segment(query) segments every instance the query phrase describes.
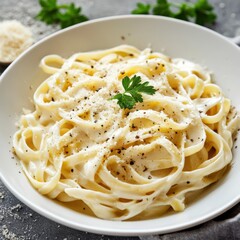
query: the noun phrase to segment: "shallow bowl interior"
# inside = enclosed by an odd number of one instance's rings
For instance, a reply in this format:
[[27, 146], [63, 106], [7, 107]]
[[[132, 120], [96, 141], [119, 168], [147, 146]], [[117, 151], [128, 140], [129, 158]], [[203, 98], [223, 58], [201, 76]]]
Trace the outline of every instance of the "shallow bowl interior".
[[221, 86], [226, 94], [231, 98], [232, 102], [239, 110], [240, 68], [240, 50], [222, 36], [204, 28], [188, 23], [161, 17], [141, 16], [122, 16], [96, 20], [81, 24], [59, 32], [34, 45], [7, 69], [1, 77], [0, 86], [0, 144], [1, 148], [0, 175], [2, 180], [15, 196], [37, 212], [55, 221], [76, 229], [111, 235], [138, 235], [154, 233], [164, 233], [183, 229], [200, 223], [218, 215], [238, 202], [240, 198], [240, 191], [237, 184], [240, 180], [240, 153], [238, 149], [234, 149], [234, 162], [232, 168], [222, 180], [208, 189], [197, 201], [187, 207], [185, 211], [156, 219], [134, 222], [120, 222], [108, 221], [80, 214], [42, 196], [32, 188], [23, 173], [19, 173], [20, 168], [16, 159], [12, 159], [11, 147], [12, 136], [16, 129], [15, 124], [23, 108], [31, 107], [31, 99], [34, 91], [46, 76], [39, 68], [40, 59], [48, 54], [58, 54], [67, 58], [77, 52], [109, 48], [121, 44], [130, 44], [142, 49], [149, 46], [172, 57], [182, 57], [206, 66], [214, 72], [217, 84]]

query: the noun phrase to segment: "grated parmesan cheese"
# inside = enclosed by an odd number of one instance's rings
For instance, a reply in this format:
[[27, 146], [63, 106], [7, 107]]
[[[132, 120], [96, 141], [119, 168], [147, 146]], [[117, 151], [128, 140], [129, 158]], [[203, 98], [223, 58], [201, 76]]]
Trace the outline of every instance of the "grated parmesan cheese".
[[17, 58], [20, 54], [30, 46], [32, 45], [33, 41], [32, 34], [30, 30], [19, 22], [15, 20], [10, 20], [12, 21], [6, 21], [0, 22], [0, 62], [10, 63], [11, 62]]

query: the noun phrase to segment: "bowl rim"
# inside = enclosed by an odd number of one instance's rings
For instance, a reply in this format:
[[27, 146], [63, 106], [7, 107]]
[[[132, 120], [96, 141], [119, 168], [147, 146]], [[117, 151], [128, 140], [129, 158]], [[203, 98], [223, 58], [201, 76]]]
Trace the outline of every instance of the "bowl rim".
[[[12, 186], [4, 176], [0, 168], [0, 179], [3, 183], [13, 195], [23, 203], [36, 212], [41, 215], [53, 221], [76, 230], [92, 232], [92, 233], [116, 236], [134, 236], [156, 234], [162, 234], [167, 233], [174, 232], [195, 226], [214, 218], [219, 215], [228, 210], [239, 202], [240, 202], [240, 194], [225, 205], [221, 208], [219, 208], [205, 216], [186, 222], [179, 223], [177, 227], [173, 226], [165, 227], [164, 231], [156, 228], [134, 230], [120, 229], [112, 229], [109, 227], [104, 227], [92, 226], [84, 223], [78, 224], [70, 220], [65, 219], [45, 210], [32, 202], [28, 199], [23, 196], [17, 189]], [[95, 19], [74, 25], [65, 29], [63, 29], [51, 34], [48, 36], [35, 43], [31, 46], [25, 51], [15, 60], [10, 65], [3, 73], [0, 77], [0, 85], [4, 78], [13, 67], [29, 52], [33, 50], [38, 46], [52, 38], [62, 34], [66, 32], [71, 31], [80, 27], [94, 24], [100, 22], [106, 22], [114, 20], [139, 19], [152, 19], [171, 22], [187, 26], [207, 32], [223, 40], [228, 44], [232, 45], [240, 54], [240, 48], [228, 38], [210, 29], [198, 25], [193, 23], [167, 17], [160, 16], [146, 15], [119, 15], [117, 16], [112, 16]], [[107, 220], [103, 220], [106, 221], [112, 222], [113, 221]]]

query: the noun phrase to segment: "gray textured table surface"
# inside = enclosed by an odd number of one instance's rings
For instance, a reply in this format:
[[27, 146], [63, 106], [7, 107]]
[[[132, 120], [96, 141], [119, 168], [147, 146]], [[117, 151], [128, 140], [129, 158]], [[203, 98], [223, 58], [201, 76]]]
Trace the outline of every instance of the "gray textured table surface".
[[[24, 205], [11, 194], [0, 181], [0, 239], [13, 239], [11, 240], [24, 239], [51, 239], [72, 240], [76, 239], [113, 240], [120, 240], [124, 239], [128, 240], [139, 239], [143, 240], [170, 239], [240, 239], [240, 204], [239, 204], [224, 214], [213, 220], [201, 225], [182, 232], [169, 234], [160, 236], [136, 237], [112, 237], [92, 234], [71, 229], [53, 222], [39, 215]], [[43, 23], [37, 21], [33, 18], [39, 10], [38, 0], [0, 0], [0, 21], [4, 20], [15, 19], [19, 20], [24, 24], [30, 27], [35, 35], [35, 39], [38, 40], [49, 34], [58, 30], [58, 26], [47, 26]], [[219, 19], [212, 29], [222, 34], [229, 37], [240, 35], [240, 0], [210, 0], [214, 5]], [[91, 19], [107, 16], [125, 14], [129, 14], [131, 10], [135, 7], [137, 0], [74, 0], [76, 4], [82, 6], [84, 13]], [[4, 67], [0, 67], [0, 73], [4, 71]], [[150, 1], [145, 0], [144, 2], [155, 2], [154, 0]], [[66, 0], [58, 2], [70, 2]]]

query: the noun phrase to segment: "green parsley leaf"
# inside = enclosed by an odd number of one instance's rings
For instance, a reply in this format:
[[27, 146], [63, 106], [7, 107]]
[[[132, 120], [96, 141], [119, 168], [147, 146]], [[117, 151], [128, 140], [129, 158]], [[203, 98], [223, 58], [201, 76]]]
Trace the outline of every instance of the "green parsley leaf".
[[198, 24], [202, 25], [209, 24], [213, 24], [215, 21], [217, 17], [215, 13], [213, 11], [213, 6], [209, 4], [207, 0], [199, 0], [194, 4], [196, 16], [195, 22]]
[[129, 83], [130, 81], [128, 88], [124, 90], [127, 91], [134, 90], [134, 88], [138, 87], [141, 81], [141, 80], [140, 76], [138, 76], [134, 75], [131, 79], [127, 76], [125, 78]]
[[157, 2], [155, 6], [153, 8], [153, 14], [155, 15], [159, 15], [171, 17], [174, 17], [174, 13], [170, 10], [171, 4], [166, 0], [157, 0]]
[[[122, 102], [124, 106], [124, 108], [132, 109], [136, 103], [135, 99], [130, 96], [126, 94], [123, 94], [122, 97]], [[122, 108], [121, 105], [120, 107]]]
[[180, 19], [182, 20], [189, 21], [193, 18], [195, 17], [195, 11], [194, 7], [185, 3], [182, 3], [182, 4], [179, 9], [179, 13], [178, 11], [174, 16], [174, 18]]
[[61, 27], [61, 28], [65, 28], [81, 22], [87, 21], [88, 19], [87, 17], [81, 14], [81, 7], [77, 8], [72, 2], [67, 8], [66, 6], [66, 11], [63, 13], [60, 12], [58, 16], [60, 21]]
[[81, 14], [81, 8], [74, 5], [74, 3], [67, 4], [61, 5], [57, 5], [57, 0], [39, 0], [39, 3], [42, 8], [41, 10], [36, 17], [37, 19], [46, 23], [47, 24], [52, 24], [56, 23], [61, 25], [61, 29], [81, 22], [87, 21], [88, 19], [85, 15]]
[[122, 83], [123, 87], [125, 91], [124, 93], [120, 93], [111, 98], [111, 100], [114, 99], [118, 99], [117, 103], [119, 104], [120, 108], [124, 109], [129, 108], [127, 109], [132, 109], [137, 102], [143, 102], [143, 98], [141, 94], [142, 93], [149, 94], [147, 95], [152, 95], [156, 92], [156, 88], [155, 90], [154, 87], [149, 85], [149, 82], [145, 82], [141, 83], [141, 77], [139, 76], [134, 75], [131, 79], [127, 76], [123, 78]]
[[58, 16], [57, 18], [58, 13], [58, 9], [56, 0], [39, 0], [39, 3], [42, 8], [42, 10], [38, 13], [39, 14], [35, 17], [39, 20], [44, 22], [48, 24], [52, 24], [58, 21]]
[[150, 4], [137, 3], [137, 8], [132, 11], [131, 13], [134, 14], [149, 14], [149, 13], [151, 6]]
[[40, 4], [42, 8], [51, 9], [55, 9], [57, 7], [57, 3], [56, 0], [39, 0], [39, 4]]

